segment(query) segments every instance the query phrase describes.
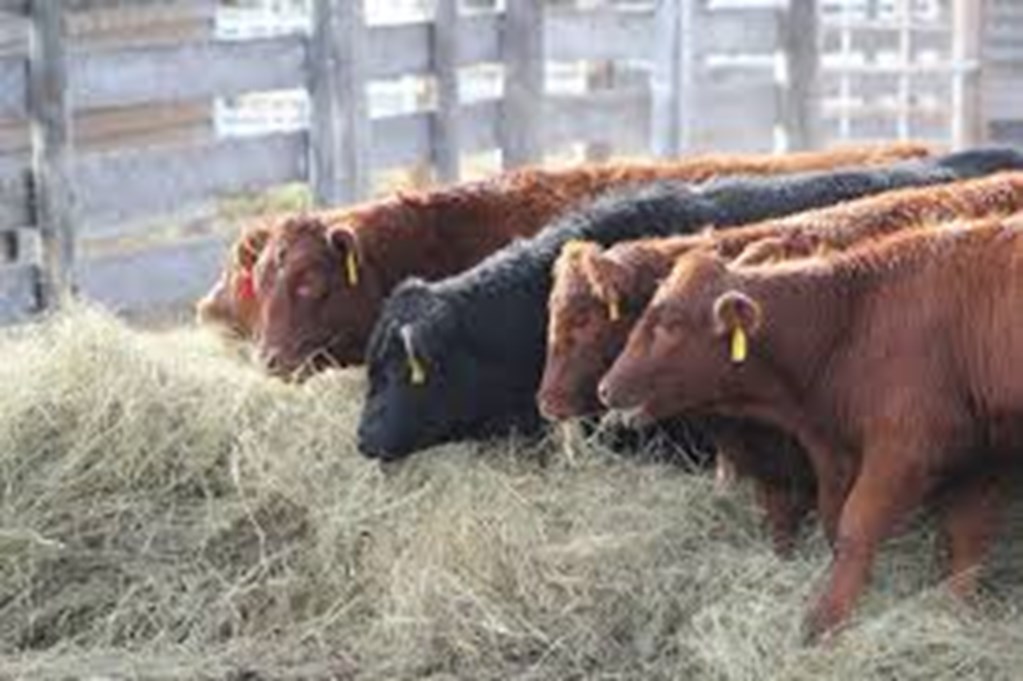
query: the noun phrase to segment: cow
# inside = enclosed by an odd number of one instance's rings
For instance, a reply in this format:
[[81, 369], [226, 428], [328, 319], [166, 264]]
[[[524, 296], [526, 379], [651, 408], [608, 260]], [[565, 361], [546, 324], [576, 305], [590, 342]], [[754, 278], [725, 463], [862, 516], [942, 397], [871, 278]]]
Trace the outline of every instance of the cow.
[[1013, 222], [998, 218], [900, 232], [839, 253], [765, 265], [737, 266], [706, 249], [682, 255], [630, 334], [627, 345], [598, 386], [602, 402], [640, 422], [690, 412], [758, 419], [794, 434], [809, 454], [818, 486], [818, 511], [834, 551], [828, 582], [806, 617], [806, 632], [810, 640], [831, 632], [847, 618], [866, 583], [880, 541], [927, 498], [940, 492], [956, 592], [966, 596], [973, 588], [973, 572], [963, 573], [982, 561], [999, 507], [1000, 471], [1020, 463], [1016, 448], [1023, 443], [1023, 383], [1014, 369], [1023, 362], [1023, 218]]
[[252, 276], [252, 269], [268, 238], [270, 231], [270, 221], [262, 220], [245, 227], [229, 249], [228, 260], [223, 271], [211, 290], [196, 303], [196, 318], [198, 323], [209, 326], [224, 332], [229, 336], [243, 339], [247, 338], [255, 324], [258, 308], [256, 304]]
[[399, 194], [326, 215], [314, 213], [284, 222], [282, 228], [272, 230], [256, 272], [259, 314], [255, 335], [258, 355], [272, 373], [284, 376], [333, 364], [344, 366], [362, 363], [369, 335], [384, 299], [399, 282], [412, 275], [433, 281], [467, 269], [515, 238], [530, 236], [563, 212], [614, 187], [668, 178], [699, 182], [724, 174], [769, 174], [864, 164], [870, 165], [925, 155], [927, 148], [913, 143], [883, 147], [859, 147], [779, 156], [761, 155], [709, 155], [669, 162], [625, 162], [594, 164], [559, 170], [528, 168], [506, 173], [487, 180], [459, 184], [424, 192]]
[[395, 460], [427, 446], [456, 439], [508, 432], [508, 428], [535, 430], [541, 425], [534, 398], [543, 365], [551, 266], [566, 241], [585, 238], [605, 245], [640, 236], [691, 232], [707, 225], [739, 225], [901, 187], [947, 182], [1023, 165], [1023, 155], [1011, 149], [997, 148], [958, 153], [930, 160], [905, 162], [881, 168], [812, 173], [786, 177], [720, 179], [697, 188], [676, 182], [657, 182], [643, 188], [605, 197], [558, 220], [535, 237], [516, 241], [464, 273], [433, 283], [414, 278], [403, 283], [389, 297], [371, 335], [367, 356], [369, 385], [359, 428], [359, 448], [366, 456]]

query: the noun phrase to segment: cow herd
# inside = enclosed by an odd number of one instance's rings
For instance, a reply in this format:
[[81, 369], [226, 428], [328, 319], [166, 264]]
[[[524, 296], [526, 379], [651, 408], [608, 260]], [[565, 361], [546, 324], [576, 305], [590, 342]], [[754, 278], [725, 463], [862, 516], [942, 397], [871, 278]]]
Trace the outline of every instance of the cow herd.
[[949, 571], [955, 592], [969, 596], [995, 527], [1023, 432], [1023, 384], [1012, 372], [1023, 356], [1023, 265], [1023, 153], [992, 147], [936, 156], [922, 145], [900, 144], [773, 156], [707, 156], [668, 162], [629, 162], [555, 170], [527, 169], [420, 193], [390, 196], [351, 208], [271, 218], [244, 229], [217, 284], [197, 306], [200, 319], [250, 341], [261, 364], [274, 375], [295, 378], [326, 367], [366, 364], [368, 384], [358, 435], [359, 449], [369, 457], [391, 461], [439, 443], [540, 430], [544, 422], [608, 415], [630, 427], [684, 424], [713, 443], [719, 473], [751, 479], [778, 553], [788, 553], [805, 518], [814, 510], [834, 553], [829, 578], [805, 620], [809, 639], [831, 632], [847, 618], [866, 582], [879, 543], [924, 502], [936, 505], [949, 548]]

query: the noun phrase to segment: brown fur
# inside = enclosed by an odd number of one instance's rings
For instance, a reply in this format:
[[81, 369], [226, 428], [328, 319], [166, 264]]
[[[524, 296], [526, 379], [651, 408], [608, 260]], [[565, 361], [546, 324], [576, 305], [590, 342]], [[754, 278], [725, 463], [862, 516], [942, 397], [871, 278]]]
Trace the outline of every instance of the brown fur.
[[[327, 216], [315, 214], [289, 222], [290, 227], [273, 229], [258, 270], [260, 311], [256, 330], [259, 354], [272, 372], [289, 375], [304, 365], [311, 368], [330, 363], [347, 364], [362, 363], [364, 347], [382, 301], [396, 284], [411, 275], [436, 280], [469, 268], [516, 237], [530, 236], [566, 210], [614, 187], [663, 179], [702, 181], [724, 173], [767, 174], [890, 161], [926, 154], [927, 150], [919, 145], [896, 145], [777, 156], [709, 156], [674, 162], [591, 165], [565, 170], [523, 169], [480, 182], [466, 183], [427, 192], [387, 198]], [[362, 277], [354, 287], [345, 282], [344, 262], [352, 248], [357, 251]], [[316, 300], [298, 297], [298, 282], [308, 279], [327, 285]], [[347, 238], [336, 239], [342, 230]]]
[[[836, 552], [830, 578], [807, 620], [811, 637], [831, 630], [846, 619], [866, 582], [879, 542], [927, 497], [941, 490], [945, 529], [950, 541], [952, 570], [960, 571], [981, 562], [999, 504], [992, 495], [998, 491], [997, 470], [1019, 460], [1008, 456], [1023, 440], [1023, 383], [1014, 369], [1023, 361], [1023, 229], [996, 219], [939, 230], [912, 230], [864, 244], [831, 258], [809, 258], [762, 267], [734, 267], [711, 253], [699, 250], [681, 258], [631, 333], [628, 344], [602, 382], [600, 392], [609, 407], [639, 410], [654, 418], [692, 410], [760, 419], [795, 435], [808, 451], [818, 483], [818, 509]], [[728, 345], [737, 323], [750, 335], [748, 360], [738, 364], [730, 360]], [[959, 591], [969, 591], [970, 579], [957, 581]]]

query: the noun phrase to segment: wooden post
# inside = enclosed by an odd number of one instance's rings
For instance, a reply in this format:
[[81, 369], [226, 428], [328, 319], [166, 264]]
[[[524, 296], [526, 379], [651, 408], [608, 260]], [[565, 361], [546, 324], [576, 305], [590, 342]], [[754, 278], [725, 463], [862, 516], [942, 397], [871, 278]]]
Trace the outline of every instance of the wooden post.
[[369, 149], [370, 126], [365, 85], [366, 30], [362, 0], [315, 0], [310, 62], [311, 119], [310, 124], [310, 170], [314, 199], [318, 205], [336, 205], [356, 201], [368, 195], [370, 182]]
[[542, 160], [542, 120], [544, 100], [544, 39], [543, 10], [540, 0], [514, 0], [506, 3], [502, 35], [502, 51], [505, 67], [504, 96], [501, 127], [502, 150], [504, 167], [508, 168]]
[[460, 171], [459, 106], [458, 64], [459, 60], [458, 27], [458, 0], [437, 0], [433, 28], [433, 46], [432, 53], [437, 92], [437, 109], [432, 121], [432, 151], [438, 179], [447, 182], [458, 181]]
[[817, 123], [820, 112], [820, 104], [818, 83], [819, 51], [817, 0], [790, 0], [789, 8], [782, 21], [782, 37], [786, 63], [786, 80], [782, 107], [788, 150], [801, 150], [814, 148], [818, 141]]
[[[610, 90], [616, 86], [616, 63], [607, 59], [597, 62], [592, 62], [587, 65], [586, 82], [586, 92], [590, 93]], [[613, 148], [611, 141], [613, 137], [613, 131], [608, 131], [609, 135], [601, 141], [588, 143], [585, 148], [585, 157], [587, 161], [596, 162], [603, 162], [608, 160], [612, 154]]]
[[665, 158], [676, 157], [690, 146], [691, 128], [688, 110], [688, 98], [692, 93], [694, 58], [694, 47], [692, 43], [692, 22], [697, 0], [660, 0], [657, 5], [655, 17], [655, 62], [652, 80], [651, 135], [651, 152], [657, 156]]
[[50, 308], [59, 307], [69, 302], [74, 290], [74, 204], [70, 173], [70, 159], [72, 151], [72, 124], [67, 82], [67, 62], [62, 3], [43, 0], [32, 0], [30, 8], [31, 24], [28, 85], [28, 110], [31, 132], [34, 221], [40, 232], [42, 256], [41, 306]]
[[952, 10], [952, 57], [953, 71], [952, 94], [952, 145], [954, 149], [962, 149], [981, 142], [984, 136], [983, 127], [984, 114], [982, 109], [981, 80], [981, 45], [984, 10], [984, 0], [954, 0]]

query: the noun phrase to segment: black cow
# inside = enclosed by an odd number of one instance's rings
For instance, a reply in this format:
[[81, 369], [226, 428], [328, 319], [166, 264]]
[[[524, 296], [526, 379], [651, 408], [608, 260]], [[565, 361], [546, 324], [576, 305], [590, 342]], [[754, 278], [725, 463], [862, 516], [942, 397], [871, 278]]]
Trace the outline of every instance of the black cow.
[[555, 221], [535, 237], [514, 242], [468, 271], [435, 283], [412, 279], [401, 284], [388, 299], [372, 333], [367, 352], [369, 388], [359, 428], [359, 449], [369, 457], [392, 460], [441, 442], [539, 429], [541, 422], [534, 399], [543, 369], [551, 266], [564, 243], [572, 239], [593, 240], [605, 246], [624, 240], [693, 232], [708, 225], [734, 226], [785, 215], [902, 187], [925, 185], [977, 177], [1001, 170], [1023, 168], [1023, 154], [1005, 147], [967, 151], [929, 160], [904, 162], [881, 168], [811, 173], [768, 178], [726, 178], [695, 187], [673, 182], [661, 182], [600, 198], [582, 209]]

